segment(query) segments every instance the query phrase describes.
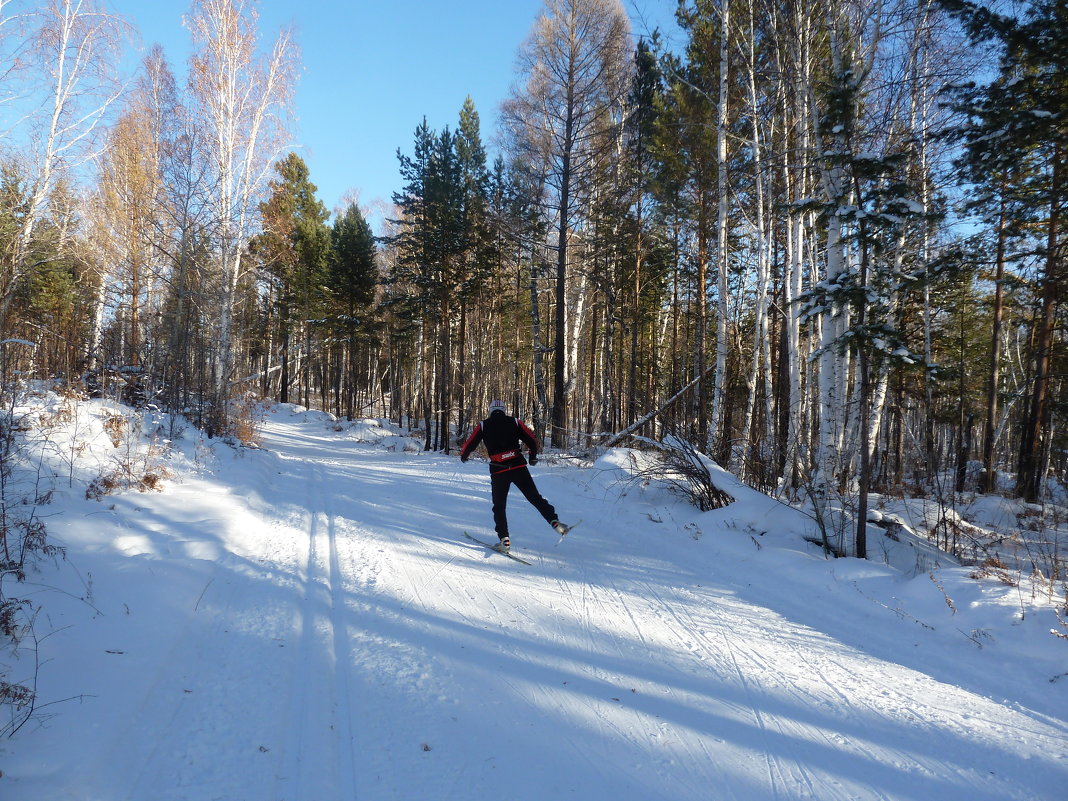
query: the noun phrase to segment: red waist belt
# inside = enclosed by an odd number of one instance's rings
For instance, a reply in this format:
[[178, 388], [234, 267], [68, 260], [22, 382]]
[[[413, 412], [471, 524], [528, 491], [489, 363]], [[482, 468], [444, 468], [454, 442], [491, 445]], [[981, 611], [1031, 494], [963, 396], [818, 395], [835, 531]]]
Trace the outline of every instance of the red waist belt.
[[490, 460], [493, 462], [500, 463], [508, 461], [517, 457], [520, 455], [519, 450], [512, 450], [506, 452], [490, 455]]

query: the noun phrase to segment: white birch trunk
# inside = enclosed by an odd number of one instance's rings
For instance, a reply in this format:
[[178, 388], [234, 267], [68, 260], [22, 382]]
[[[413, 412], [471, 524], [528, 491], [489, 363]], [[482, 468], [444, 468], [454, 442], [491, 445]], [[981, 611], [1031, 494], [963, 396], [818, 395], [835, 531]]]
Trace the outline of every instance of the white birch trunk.
[[878, 442], [880, 437], [885, 416], [890, 374], [889, 364], [884, 361], [880, 368], [878, 376], [871, 396], [871, 412], [869, 436], [867, 444], [872, 461], [873, 469], [875, 464], [874, 458], [878, 451]]
[[[829, 297], [821, 313], [821, 331], [819, 365], [819, 436], [814, 487], [825, 495], [840, 468], [846, 387], [844, 381], [843, 358], [837, 353], [837, 344], [845, 327], [845, 310], [834, 297]], [[826, 225], [826, 266], [823, 280], [828, 287], [833, 286], [847, 269], [847, 257], [844, 224], [839, 212], [848, 195], [848, 176], [843, 165], [836, 161], [821, 173], [825, 203], [829, 208]], [[831, 54], [835, 73], [840, 72], [842, 64], [840, 31], [831, 30]], [[830, 147], [835, 154], [845, 154], [849, 144], [839, 127], [829, 137]], [[818, 118], [809, 84], [813, 118]]]
[[[832, 299], [824, 310], [820, 362], [820, 421], [816, 487], [824, 489], [830, 487], [837, 473], [846, 466], [843, 455], [848, 417], [847, 396], [850, 356], [848, 352], [839, 355], [835, 348], [850, 324], [849, 308]], [[871, 7], [842, 6], [831, 22], [830, 52], [834, 74], [843, 74], [848, 48], [859, 52], [850, 52], [851, 80], [862, 83], [870, 73], [881, 34], [881, 5], [877, 2]], [[831, 286], [847, 270], [849, 257], [845, 226], [838, 210], [850, 202], [850, 179], [847, 168], [840, 162], [836, 161], [822, 172], [824, 197], [829, 209], [827, 224], [825, 281]], [[822, 133], [836, 157], [849, 156], [851, 144], [840, 125], [832, 131]], [[819, 118], [809, 85], [810, 104], [814, 121]], [[870, 23], [870, 39], [865, 43], [860, 40]], [[857, 19], [844, 19], [851, 9], [859, 15]], [[859, 83], [855, 91], [859, 95], [861, 91]]]
[[581, 272], [576, 277], [571, 295], [567, 325], [566, 369], [565, 380], [570, 391], [579, 372], [580, 335], [584, 328], [583, 324], [589, 291], [589, 277], [585, 272]]
[[[756, 87], [755, 38], [755, 8], [751, 0], [749, 6], [751, 27], [749, 39], [749, 66], [748, 83], [751, 123], [751, 144], [753, 160], [756, 212], [756, 220], [752, 231], [756, 256], [755, 299], [753, 334], [753, 355], [747, 385], [749, 391], [741, 431], [739, 446], [731, 450], [731, 470], [737, 475], [742, 475], [752, 455], [754, 443], [753, 427], [761, 369], [770, 370], [770, 356], [767, 338], [767, 300], [770, 268], [765, 227], [763, 162]], [[773, 412], [769, 404], [766, 416]]]
[[[803, 478], [803, 454], [807, 453], [806, 403], [803, 395], [802, 374], [805, 363], [801, 349], [801, 309], [799, 300], [802, 292], [805, 263], [807, 211], [793, 210], [787, 228], [786, 276], [784, 282], [786, 353], [789, 390], [786, 451], [782, 491], [789, 492], [801, 485]], [[804, 165], [808, 158], [810, 131], [806, 115], [803, 111], [809, 90], [808, 64], [809, 19], [798, 5], [794, 18], [796, 41], [792, 56], [796, 73], [795, 96], [800, 99], [794, 112], [795, 164]], [[785, 164], [783, 170], [786, 196], [795, 203], [807, 200], [809, 188], [807, 172], [802, 165], [794, 178], [790, 164]]]
[[100, 366], [104, 320], [107, 303], [107, 295], [105, 288], [111, 280], [104, 265], [99, 276], [101, 288], [93, 299], [87, 358], [87, 367], [91, 370]]
[[716, 362], [712, 413], [713, 429], [709, 436], [727, 440], [731, 432], [724, 430], [724, 410], [726, 383], [726, 365], [728, 353], [728, 324], [729, 308], [727, 294], [728, 290], [727, 209], [727, 129], [729, 57], [729, 24], [730, 0], [721, 0], [720, 90], [717, 117], [717, 189], [718, 211], [716, 243], [716, 261], [718, 284]]
[[[841, 359], [835, 350], [845, 311], [831, 300], [823, 311], [819, 363], [819, 437], [817, 463], [818, 485], [829, 486], [840, 464], [840, 451], [845, 387], [841, 382]], [[842, 235], [842, 222], [836, 213], [831, 213], [827, 223], [826, 254], [827, 263], [825, 280], [832, 283], [844, 271], [845, 259], [845, 246]]]

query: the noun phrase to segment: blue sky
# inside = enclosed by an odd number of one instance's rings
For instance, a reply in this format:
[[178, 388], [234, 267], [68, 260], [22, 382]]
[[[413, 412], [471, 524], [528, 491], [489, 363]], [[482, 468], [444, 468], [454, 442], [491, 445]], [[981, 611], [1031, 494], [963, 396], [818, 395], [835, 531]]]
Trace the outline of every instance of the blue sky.
[[[466, 95], [471, 95], [481, 116], [483, 138], [491, 149], [498, 107], [515, 81], [515, 56], [543, 4], [540, 0], [282, 0], [261, 0], [259, 5], [264, 39], [273, 39], [281, 25], [294, 23], [305, 66], [296, 97], [298, 124], [293, 141], [309, 168], [321, 200], [333, 210], [350, 191], [358, 191], [361, 204], [374, 207], [375, 201], [387, 202], [400, 185], [396, 150], [410, 153], [415, 129], [425, 115], [431, 128], [454, 127]], [[185, 76], [190, 39], [180, 20], [190, 7], [186, 0], [111, 0], [108, 5], [138, 27], [145, 48], [159, 41], [180, 80]], [[635, 21], [635, 32], [645, 30], [640, 18], [652, 14], [669, 19], [676, 0], [623, 0]]]

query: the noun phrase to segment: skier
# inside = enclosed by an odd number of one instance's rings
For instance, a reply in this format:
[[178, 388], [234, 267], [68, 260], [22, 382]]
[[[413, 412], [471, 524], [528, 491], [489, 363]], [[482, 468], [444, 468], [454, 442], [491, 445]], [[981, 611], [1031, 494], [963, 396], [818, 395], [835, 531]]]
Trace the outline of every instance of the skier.
[[490, 417], [475, 426], [462, 448], [460, 456], [461, 462], [466, 462], [479, 444], [484, 442], [490, 461], [492, 512], [499, 541], [495, 549], [508, 554], [511, 547], [506, 514], [507, 497], [510, 487], [514, 484], [552, 527], [563, 536], [570, 528], [559, 522], [554, 508], [538, 491], [520, 449], [522, 441], [528, 448], [530, 465], [537, 464], [538, 443], [533, 433], [522, 420], [506, 414], [504, 402], [494, 399], [489, 405]]

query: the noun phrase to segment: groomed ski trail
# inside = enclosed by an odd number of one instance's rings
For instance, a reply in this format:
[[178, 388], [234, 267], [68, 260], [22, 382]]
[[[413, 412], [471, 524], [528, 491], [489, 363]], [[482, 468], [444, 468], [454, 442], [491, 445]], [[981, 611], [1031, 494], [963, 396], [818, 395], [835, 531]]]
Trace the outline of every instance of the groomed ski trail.
[[[357, 443], [330, 429], [277, 414], [268, 419], [250, 485], [234, 487], [219, 500], [243, 506], [243, 532], [208, 536], [220, 551], [206, 588], [188, 587], [169, 623], [175, 623], [169, 651], [143, 656], [145, 671], [95, 728], [76, 764], [86, 769], [54, 798], [320, 801], [401, 799], [542, 801], [555, 798], [696, 801], [915, 801], [1058, 801], [1049, 789], [1068, 786], [1068, 728], [1064, 720], [936, 679], [803, 623], [841, 605], [849, 590], [814, 599], [806, 616], [791, 615], [790, 577], [739, 564], [715, 550], [714, 537], [738, 537], [737, 532], [706, 533], [701, 541], [621, 511], [618, 495], [588, 472], [539, 466], [538, 487], [557, 507], [587, 521], [562, 542], [517, 495], [510, 505], [513, 540], [531, 567], [501, 558], [462, 537], [464, 528], [489, 532], [489, 488], [484, 466], [432, 454], [393, 453]], [[876, 626], [909, 626], [889, 615]]]
[[[1023, 778], [1033, 770], [1065, 773], [1063, 726], [873, 657], [743, 598], [726, 574], [696, 582], [678, 565], [589, 522], [562, 543], [517, 497], [510, 506], [517, 543], [533, 567], [516, 566], [463, 539], [462, 529], [489, 518], [484, 465], [463, 466], [436, 454], [398, 455], [358, 448], [326, 435], [305, 448], [306, 464], [326, 466], [316, 481], [333, 497], [339, 541], [351, 574], [354, 691], [352, 714], [364, 745], [353, 751], [358, 798], [414, 797], [435, 787], [435, 797], [706, 799], [712, 787], [717, 799], [907, 799], [921, 786], [925, 796], [972, 801], [1036, 798]], [[580, 509], [586, 519], [611, 516], [618, 499], [598, 488], [574, 487], [574, 475], [538, 470], [539, 487], [559, 508]], [[286, 436], [307, 437], [297, 426]], [[286, 449], [281, 438], [267, 447]]]

